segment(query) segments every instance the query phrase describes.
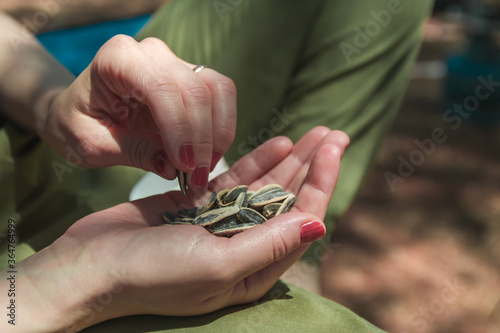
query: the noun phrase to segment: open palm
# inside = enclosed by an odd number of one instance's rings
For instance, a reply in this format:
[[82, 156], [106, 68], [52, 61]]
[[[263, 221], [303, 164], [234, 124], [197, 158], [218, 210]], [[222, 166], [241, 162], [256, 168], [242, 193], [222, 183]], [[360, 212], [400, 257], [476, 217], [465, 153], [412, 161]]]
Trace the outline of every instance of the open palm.
[[[213, 180], [205, 191], [189, 192], [186, 198], [179, 192], [171, 192], [120, 205], [88, 216], [74, 224], [64, 236], [67, 248], [80, 249], [78, 257], [86, 271], [82, 271], [82, 280], [87, 276], [95, 276], [95, 272], [106, 272], [106, 276], [113, 286], [121, 285], [121, 291], [97, 320], [132, 314], [194, 315], [210, 312], [226, 306], [254, 301], [263, 295], [291, 265], [298, 260], [310, 242], [323, 236], [325, 231], [323, 221], [339, 172], [340, 160], [348, 141], [347, 136], [341, 132], [319, 127], [311, 130], [294, 147], [289, 139], [281, 137], [271, 140], [243, 158], [226, 172]], [[295, 194], [297, 199], [290, 213], [278, 216], [260, 225], [229, 238], [214, 236], [201, 227], [192, 225], [158, 226], [165, 210], [176, 212], [180, 209], [203, 204], [212, 191], [244, 184], [254, 189], [270, 183], [277, 183]], [[306, 224], [313, 225], [313, 239], [302, 227]]]

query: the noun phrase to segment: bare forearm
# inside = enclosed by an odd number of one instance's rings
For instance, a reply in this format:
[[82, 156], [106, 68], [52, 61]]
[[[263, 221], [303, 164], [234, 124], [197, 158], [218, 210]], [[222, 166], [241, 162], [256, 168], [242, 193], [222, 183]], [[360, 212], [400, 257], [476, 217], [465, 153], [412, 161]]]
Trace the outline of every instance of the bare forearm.
[[160, 5], [168, 0], [127, 1], [119, 0], [74, 0], [70, 1], [54, 0], [2, 0], [0, 3], [0, 9], [8, 13], [30, 29], [34, 34], [51, 30], [89, 24], [108, 20], [124, 18], [150, 13], [157, 9]]
[[[7, 308], [7, 318], [0, 321], [0, 332], [75, 332], [99, 322], [118, 315], [113, 313], [115, 305], [110, 303], [121, 289], [114, 288], [108, 283], [109, 279], [105, 278], [98, 272], [91, 270], [83, 257], [77, 247], [70, 248], [63, 244], [65, 240], [59, 239], [54, 244], [27, 258], [7, 270], [0, 272], [0, 303], [3, 308]], [[105, 297], [105, 304], [99, 301], [99, 297]]]
[[67, 87], [74, 80], [74, 76], [70, 73], [40, 45], [36, 39], [30, 32], [4, 13], [0, 12], [0, 48], [3, 52], [0, 52], [0, 110], [1, 114], [29, 131], [35, 131], [54, 96], [59, 92]]

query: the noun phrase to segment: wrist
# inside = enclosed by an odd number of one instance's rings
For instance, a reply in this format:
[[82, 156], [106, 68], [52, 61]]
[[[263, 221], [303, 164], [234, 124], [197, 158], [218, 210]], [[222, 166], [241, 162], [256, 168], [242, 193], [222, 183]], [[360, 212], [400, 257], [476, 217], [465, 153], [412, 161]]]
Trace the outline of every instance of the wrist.
[[47, 122], [51, 112], [56, 103], [57, 99], [65, 89], [67, 87], [60, 87], [58, 88], [53, 88], [44, 92], [35, 102], [33, 106], [34, 112], [33, 111], [34, 116], [33, 123], [35, 133], [40, 137], [43, 138], [47, 135]]
[[[51, 102], [56, 94], [70, 85], [74, 80], [74, 76], [40, 45], [35, 36], [31, 34], [17, 22], [0, 11], [0, 27], [4, 33], [0, 35], [0, 44], [3, 52], [0, 64], [0, 105], [1, 111], [9, 121], [30, 132], [37, 132], [49, 108]], [[22, 41], [14, 43], [8, 38], [12, 35], [25, 36]]]
[[64, 235], [50, 246], [19, 263], [16, 268], [16, 276], [18, 291], [16, 301], [20, 310], [20, 315], [16, 322], [15, 328], [22, 332], [52, 332], [57, 331], [74, 332], [99, 322], [117, 316], [113, 314], [114, 308], [109, 295], [114, 296], [113, 292], [117, 293], [120, 289], [116, 287], [113, 278], [107, 275], [106, 270], [100, 270], [92, 264], [91, 259], [88, 254], [70, 239], [63, 239]]

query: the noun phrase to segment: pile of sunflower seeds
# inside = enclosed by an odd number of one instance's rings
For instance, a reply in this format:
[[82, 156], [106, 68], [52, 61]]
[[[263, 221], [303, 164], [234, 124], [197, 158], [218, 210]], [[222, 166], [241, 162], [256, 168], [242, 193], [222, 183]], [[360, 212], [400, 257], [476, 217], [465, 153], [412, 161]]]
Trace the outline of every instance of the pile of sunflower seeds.
[[256, 191], [248, 191], [248, 187], [244, 185], [236, 187], [232, 189], [225, 189], [218, 192], [214, 192], [204, 206], [180, 210], [177, 214], [166, 212], [163, 214], [164, 224], [173, 225], [198, 225], [204, 227], [214, 235], [228, 237], [260, 224], [275, 216], [288, 212], [295, 201], [295, 196], [289, 192], [285, 192], [281, 186], [276, 184], [267, 185]]

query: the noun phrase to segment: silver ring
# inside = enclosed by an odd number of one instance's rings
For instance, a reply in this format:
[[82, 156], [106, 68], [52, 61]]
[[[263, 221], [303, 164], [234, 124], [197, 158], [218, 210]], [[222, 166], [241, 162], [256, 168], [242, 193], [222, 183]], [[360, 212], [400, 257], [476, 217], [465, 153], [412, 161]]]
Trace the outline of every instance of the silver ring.
[[194, 73], [198, 73], [199, 72], [205, 68], [210, 68], [210, 67], [206, 65], [200, 64], [193, 68]]

